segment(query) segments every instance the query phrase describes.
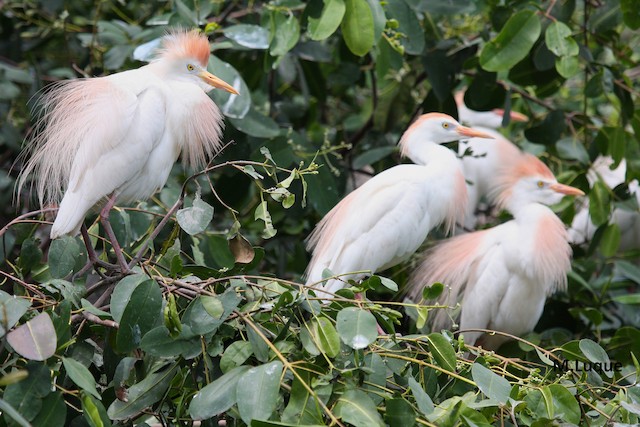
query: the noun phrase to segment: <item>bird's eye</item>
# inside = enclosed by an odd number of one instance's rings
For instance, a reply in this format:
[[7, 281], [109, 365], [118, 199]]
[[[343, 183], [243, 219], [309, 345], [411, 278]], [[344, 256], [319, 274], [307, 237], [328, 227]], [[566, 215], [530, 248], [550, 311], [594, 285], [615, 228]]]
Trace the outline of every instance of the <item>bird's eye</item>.
[[543, 188], [544, 186], [544, 182], [542, 181], [538, 181], [537, 184], [538, 188]]
[[196, 68], [191, 64], [187, 64], [187, 67], [188, 71], [192, 71]]
[[444, 129], [448, 129], [450, 125], [448, 124], [450, 123], [444, 122], [443, 121], [442, 126]]

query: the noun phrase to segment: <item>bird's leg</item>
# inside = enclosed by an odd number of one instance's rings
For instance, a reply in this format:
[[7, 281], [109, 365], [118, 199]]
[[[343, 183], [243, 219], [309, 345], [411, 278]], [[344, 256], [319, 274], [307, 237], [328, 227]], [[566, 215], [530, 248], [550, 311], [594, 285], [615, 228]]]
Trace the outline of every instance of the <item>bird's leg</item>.
[[[113, 269], [114, 266], [99, 259], [96, 252], [91, 243], [90, 237], [87, 230], [86, 226], [82, 223], [81, 229], [81, 233], [87, 252], [89, 260], [85, 266], [73, 276], [73, 278], [82, 276], [85, 273], [93, 266], [95, 265], [109, 269]], [[104, 275], [96, 269], [96, 272], [104, 278]]]
[[118, 263], [121, 267], [122, 273], [126, 274], [130, 272], [130, 269], [125, 259], [121, 248], [109, 221], [109, 214], [115, 203], [116, 199], [116, 195], [114, 192], [109, 198], [100, 213], [100, 221], [104, 228], [114, 250]]

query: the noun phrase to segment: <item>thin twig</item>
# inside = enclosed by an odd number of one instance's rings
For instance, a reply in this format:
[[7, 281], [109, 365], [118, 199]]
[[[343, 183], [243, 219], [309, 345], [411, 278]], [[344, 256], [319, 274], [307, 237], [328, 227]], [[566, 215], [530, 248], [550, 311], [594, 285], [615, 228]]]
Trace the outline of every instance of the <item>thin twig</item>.
[[106, 319], [102, 319], [99, 317], [87, 311], [83, 311], [82, 316], [88, 321], [97, 324], [116, 329], [120, 328], [118, 322], [111, 320]]
[[0, 231], [0, 237], [2, 237], [7, 230], [12, 226], [23, 221], [25, 219], [45, 213], [50, 212], [57, 211], [59, 208], [45, 208], [37, 210], [28, 212], [17, 217], [12, 220], [3, 227]]

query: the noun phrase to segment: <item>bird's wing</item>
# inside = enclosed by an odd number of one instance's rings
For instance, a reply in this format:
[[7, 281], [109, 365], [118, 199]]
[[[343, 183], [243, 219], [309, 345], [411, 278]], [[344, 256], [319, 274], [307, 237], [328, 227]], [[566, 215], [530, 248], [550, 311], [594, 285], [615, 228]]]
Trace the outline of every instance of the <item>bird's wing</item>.
[[416, 165], [399, 165], [377, 175], [346, 197], [325, 216], [310, 236], [308, 242], [308, 249], [313, 251], [313, 256], [307, 271], [309, 282], [319, 280], [323, 269], [328, 268], [337, 274], [361, 270], [376, 271], [411, 254], [424, 240], [428, 232], [433, 226], [429, 206], [433, 201], [424, 195], [424, 183], [428, 176], [424, 167]]
[[[37, 132], [30, 148], [31, 157], [23, 169], [20, 184], [24, 184], [28, 175], [33, 174], [41, 203], [57, 203], [61, 199], [64, 188], [74, 189], [83, 182], [87, 172], [101, 167], [109, 178], [106, 182], [96, 182], [97, 187], [104, 185], [98, 198], [107, 195], [133, 173], [137, 164], [150, 150], [150, 141], [157, 141], [163, 131], [164, 101], [160, 95], [154, 92], [149, 78], [137, 88], [121, 84], [113, 77], [131, 72], [126, 72], [107, 77], [67, 81], [57, 84], [46, 93], [42, 102], [42, 118], [37, 125]], [[99, 179], [102, 174], [97, 174], [93, 179]], [[141, 99], [152, 102], [141, 103]]]
[[[501, 245], [500, 232], [504, 224], [493, 228], [465, 234], [446, 240], [436, 245], [427, 251], [417, 267], [412, 273], [408, 281], [405, 291], [408, 297], [414, 301], [421, 301], [422, 291], [425, 286], [430, 286], [434, 283], [439, 282], [445, 284], [445, 290], [438, 300], [439, 304], [452, 307], [463, 298], [469, 286], [473, 287], [478, 280], [489, 271], [494, 259], [499, 258], [501, 251]], [[434, 312], [429, 321], [433, 330], [451, 328], [453, 318], [447, 310], [442, 309]]]

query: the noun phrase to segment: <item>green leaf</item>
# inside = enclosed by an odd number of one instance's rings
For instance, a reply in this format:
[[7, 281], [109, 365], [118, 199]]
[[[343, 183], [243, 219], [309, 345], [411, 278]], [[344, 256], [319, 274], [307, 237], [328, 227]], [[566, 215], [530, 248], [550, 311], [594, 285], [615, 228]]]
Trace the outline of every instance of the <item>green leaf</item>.
[[606, 185], [606, 184], [599, 180], [594, 183], [594, 184], [589, 193], [589, 215], [595, 226], [597, 227], [607, 222], [610, 210], [610, 201], [609, 190]]
[[[589, 339], [581, 339], [579, 343], [579, 347], [582, 352], [588, 360], [594, 363], [609, 364], [610, 360], [608, 355], [604, 349], [597, 343]], [[610, 378], [614, 377], [613, 376], [613, 370], [604, 370], [605, 374]]]
[[507, 380], [485, 367], [478, 363], [474, 363], [471, 370], [473, 379], [480, 390], [489, 398], [502, 404], [506, 404], [508, 402], [511, 389], [511, 386]]
[[300, 28], [298, 19], [291, 13], [287, 16], [275, 11], [274, 23], [276, 31], [274, 32], [274, 36], [270, 46], [270, 54], [273, 56], [280, 56], [284, 55], [292, 49], [297, 43], [300, 37]]
[[255, 211], [254, 218], [256, 220], [262, 220], [264, 223], [264, 229], [262, 233], [262, 237], [266, 239], [273, 237], [277, 232], [273, 226], [271, 216], [268, 210], [267, 203], [266, 201], [262, 201], [258, 206]]
[[53, 278], [63, 278], [70, 274], [73, 270], [77, 260], [81, 254], [81, 247], [75, 238], [68, 236], [63, 236], [53, 240], [49, 249], [48, 260], [49, 270]]
[[55, 294], [60, 293], [65, 300], [71, 302], [75, 307], [80, 307], [82, 297], [86, 291], [86, 287], [80, 283], [71, 282], [61, 279], [54, 279], [41, 283], [41, 285], [50, 292]]
[[[20, 412], [5, 400], [0, 397], [0, 410], [4, 416], [4, 421], [8, 422], [12, 421], [16, 423], [22, 427], [32, 427], [32, 424], [23, 416], [24, 414]], [[33, 413], [33, 408], [29, 411]]]
[[580, 71], [579, 65], [579, 61], [577, 56], [564, 56], [556, 59], [555, 64], [556, 69], [561, 76], [565, 78], [569, 78], [575, 75]]
[[214, 208], [202, 200], [198, 191], [195, 196], [192, 206], [178, 210], [176, 218], [180, 227], [190, 235], [194, 235], [200, 233], [205, 230], [213, 218]]
[[242, 374], [238, 380], [236, 392], [238, 410], [243, 421], [249, 424], [253, 419], [268, 420], [275, 409], [279, 398], [280, 380], [283, 369], [283, 364], [279, 361], [275, 361], [252, 368]]
[[626, 294], [614, 296], [612, 299], [617, 302], [624, 304], [640, 304], [640, 293], [637, 293], [633, 294]]
[[455, 372], [456, 368], [456, 358], [455, 351], [450, 341], [441, 334], [439, 333], [432, 333], [427, 336], [427, 339], [430, 345], [431, 353], [439, 366], [451, 372]]
[[415, 13], [409, 6], [405, 0], [388, 0], [386, 6], [388, 18], [396, 20], [399, 25], [397, 31], [401, 34], [400, 43], [406, 53], [413, 55], [421, 55], [425, 46], [425, 33]]
[[398, 290], [398, 285], [394, 281], [390, 279], [385, 277], [379, 276], [381, 284], [388, 289], [392, 291], [397, 292]]
[[381, 38], [387, 22], [387, 19], [382, 4], [379, 0], [367, 0], [372, 12], [374, 27], [374, 43], [378, 43]]
[[199, 337], [194, 334], [188, 326], [183, 326], [181, 334], [177, 337], [172, 337], [166, 327], [163, 324], [152, 329], [144, 335], [140, 343], [140, 348], [145, 351], [148, 355], [165, 358], [182, 356], [186, 359], [192, 359], [202, 353], [202, 344]]
[[[222, 295], [207, 297], [200, 297], [193, 300], [182, 315], [182, 323], [189, 326], [195, 334], [204, 335], [215, 331], [237, 307], [240, 302], [240, 299], [233, 288], [228, 288]], [[212, 302], [209, 298], [217, 298], [222, 304], [224, 311], [222, 315], [218, 315], [217, 310], [213, 311], [214, 317], [207, 311], [212, 309]]]
[[564, 421], [578, 425], [581, 420], [581, 412], [580, 407], [576, 399], [564, 385], [557, 384], [553, 384], [543, 388], [543, 394], [547, 390], [551, 393], [553, 408], [553, 413], [557, 417]]
[[343, 36], [349, 50], [357, 56], [363, 56], [374, 46], [374, 31], [373, 14], [366, 0], [345, 0], [346, 10], [341, 25]]
[[127, 398], [126, 402], [117, 399], [112, 402], [107, 411], [107, 413], [112, 420], [124, 420], [139, 414], [141, 411], [159, 401], [165, 394], [178, 369], [178, 363], [171, 365], [160, 372], [156, 371], [149, 374], [141, 381], [128, 389]]
[[257, 49], [264, 50], [268, 48], [270, 36], [269, 31], [261, 26], [248, 24], [239, 24], [237, 25], [233, 25], [228, 27], [223, 30], [224, 35], [235, 42], [239, 45], [251, 49]]
[[246, 341], [235, 341], [228, 346], [222, 355], [220, 362], [220, 367], [221, 371], [226, 373], [231, 371], [244, 363], [253, 353], [253, 348], [250, 342]]
[[579, 51], [578, 45], [572, 37], [572, 31], [566, 24], [560, 21], [553, 21], [547, 28], [545, 32], [545, 41], [548, 49], [557, 56], [561, 57], [578, 55]]
[[101, 401], [97, 400], [89, 394], [83, 393], [81, 399], [83, 412], [83, 416], [90, 426], [95, 427], [110, 427], [111, 425], [107, 412]]
[[327, 0], [323, 2], [323, 6], [321, 14], [317, 17], [313, 16], [309, 16], [308, 21], [308, 26], [307, 30], [310, 38], [317, 41], [326, 39], [336, 31], [342, 21], [346, 8], [344, 0]]
[[140, 283], [150, 279], [149, 277], [143, 274], [133, 274], [125, 277], [117, 283], [111, 296], [110, 312], [116, 322], [120, 322], [125, 309], [130, 301], [132, 293]]
[[313, 339], [313, 343], [321, 352], [326, 354], [328, 357], [333, 358], [339, 354], [340, 348], [340, 338], [331, 321], [325, 317], [318, 317], [318, 318], [308, 323], [309, 331]]
[[384, 418], [388, 426], [413, 426], [416, 424], [415, 413], [414, 409], [408, 401], [402, 398], [386, 399], [386, 410]]
[[[49, 394], [52, 386], [51, 373], [48, 367], [43, 364], [30, 362], [27, 366], [28, 376], [21, 381], [8, 385], [5, 389], [0, 401], [12, 408], [22, 417], [28, 420], [33, 420], [40, 411], [43, 404], [42, 398]], [[17, 417], [12, 416], [12, 418], [17, 419]]]
[[615, 223], [612, 223], [607, 225], [602, 235], [600, 242], [600, 251], [604, 257], [611, 257], [615, 255], [618, 249], [620, 243], [621, 237], [621, 231], [619, 225]]
[[238, 381], [243, 374], [249, 370], [249, 366], [240, 366], [231, 370], [203, 388], [194, 396], [189, 406], [189, 414], [195, 420], [205, 420], [226, 411], [234, 405], [237, 401], [236, 393]]
[[0, 337], [4, 336], [7, 330], [4, 328], [12, 328], [28, 310], [31, 304], [27, 299], [17, 297], [0, 290]]
[[614, 266], [615, 264], [615, 269], [616, 273], [625, 277], [633, 281], [638, 284], [640, 284], [640, 267], [628, 261], [620, 260], [616, 260]]
[[175, 338], [175, 337], [179, 336], [182, 329], [182, 324], [178, 312], [175, 297], [173, 293], [169, 293], [167, 299], [164, 304], [163, 316], [164, 324], [171, 336]]
[[620, 0], [620, 7], [622, 11], [624, 23], [632, 30], [636, 30], [640, 28], [640, 9], [637, 4], [636, 0]]
[[384, 158], [397, 151], [397, 148], [393, 146], [383, 146], [364, 151], [353, 160], [353, 168], [357, 170], [374, 163]]
[[24, 240], [21, 246], [20, 252], [19, 263], [20, 267], [26, 271], [30, 271], [40, 263], [43, 257], [43, 253], [39, 246], [38, 242], [33, 236]]
[[541, 26], [539, 18], [535, 12], [530, 10], [523, 10], [516, 13], [509, 18], [498, 35], [484, 46], [480, 54], [480, 63], [483, 68], [488, 71], [505, 71], [510, 69], [527, 56], [541, 32]]
[[[257, 332], [251, 327], [247, 326], [246, 332], [254, 355], [259, 362], [266, 363], [269, 359], [269, 346]], [[261, 326], [257, 326], [258, 328]]]
[[[42, 407], [37, 416], [33, 419], [32, 424], [34, 426], [60, 426], [65, 425], [65, 422], [67, 414], [67, 407], [63, 396], [61, 392], [57, 391], [51, 393], [44, 398], [42, 402]], [[0, 406], [0, 410], [5, 411]]]
[[430, 397], [424, 390], [420, 384], [412, 377], [408, 377], [408, 384], [410, 388], [419, 410], [423, 415], [427, 416], [434, 412], [434, 405]]
[[384, 426], [385, 424], [377, 410], [376, 406], [366, 393], [360, 390], [354, 389], [350, 389], [343, 394], [339, 399], [334, 409], [334, 413], [344, 421], [357, 427], [361, 427]]
[[7, 334], [7, 341], [16, 352], [27, 359], [39, 361], [43, 361], [54, 355], [57, 345], [57, 338], [55, 329], [50, 317], [45, 311]]
[[215, 89], [211, 91], [211, 96], [224, 115], [230, 119], [236, 120], [244, 118], [249, 112], [252, 104], [251, 96], [251, 92], [241, 75], [234, 67], [212, 55], [211, 55], [207, 69], [212, 73], [235, 88], [239, 93], [238, 95], [230, 93], [224, 90]]
[[69, 378], [79, 387], [98, 399], [102, 399], [96, 388], [96, 383], [94, 378], [90, 371], [83, 365], [79, 362], [73, 359], [63, 357], [62, 360], [65, 370]]
[[233, 117], [229, 117], [229, 120], [235, 128], [251, 136], [262, 138], [273, 138], [279, 135], [280, 129], [277, 123], [272, 119], [260, 113], [252, 107], [250, 108], [242, 119], [238, 119]]
[[122, 314], [119, 327], [116, 336], [116, 348], [121, 352], [125, 353], [135, 349], [140, 345], [141, 340], [144, 335], [162, 321], [162, 293], [158, 284], [154, 280], [150, 279], [144, 281], [136, 286]]
[[339, 311], [336, 320], [336, 327], [342, 341], [351, 348], [358, 350], [366, 347], [375, 341], [378, 335], [377, 328], [377, 323], [374, 316], [368, 311], [353, 307], [349, 307]]
[[422, 294], [422, 298], [427, 301], [430, 300], [434, 300], [439, 297], [442, 293], [444, 289], [444, 284], [437, 282], [429, 286], [423, 288]]
[[[297, 370], [299, 376], [295, 376], [292, 381], [290, 396], [287, 405], [282, 413], [281, 421], [295, 425], [318, 425], [320, 426], [325, 425], [323, 417], [323, 412], [317, 398], [309, 393], [303, 384], [310, 384], [313, 379], [312, 374], [307, 370], [304, 368]], [[313, 391], [322, 399], [322, 391], [328, 389], [330, 394], [331, 386], [327, 387], [318, 387]]]
[[590, 163], [589, 156], [587, 151], [582, 142], [572, 137], [566, 137], [568, 138], [563, 138], [556, 142], [556, 149], [558, 152], [558, 154], [561, 158], [571, 160], [576, 160], [584, 164]]

